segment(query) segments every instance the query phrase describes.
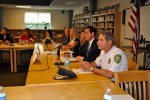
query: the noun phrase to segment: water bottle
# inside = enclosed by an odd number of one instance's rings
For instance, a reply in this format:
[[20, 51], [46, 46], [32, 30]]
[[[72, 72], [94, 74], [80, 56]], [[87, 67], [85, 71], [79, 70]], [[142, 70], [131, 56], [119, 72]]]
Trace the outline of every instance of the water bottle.
[[67, 57], [65, 57], [65, 63], [64, 63], [67, 69], [69, 69], [70, 63], [69, 58]]
[[56, 59], [56, 53], [57, 55], [56, 51], [52, 51], [53, 61], [54, 64]]
[[104, 100], [113, 100], [112, 93], [111, 94], [111, 89], [109, 87], [104, 95]]
[[6, 94], [3, 90], [3, 88], [4, 87], [0, 86], [0, 100], [6, 100]]

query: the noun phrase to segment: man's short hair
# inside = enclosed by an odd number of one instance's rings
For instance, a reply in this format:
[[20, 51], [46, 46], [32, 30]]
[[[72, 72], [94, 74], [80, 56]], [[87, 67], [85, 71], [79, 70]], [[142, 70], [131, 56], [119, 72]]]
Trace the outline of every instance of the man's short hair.
[[115, 39], [113, 33], [109, 32], [101, 32], [103, 33], [99, 33], [102, 34], [104, 37], [105, 35], [105, 39], [108, 41], [111, 40], [113, 45], [114, 45]]
[[91, 34], [93, 31], [95, 36], [97, 35], [97, 31], [96, 28], [93, 27], [93, 26], [89, 26], [84, 29], [89, 29]]
[[8, 33], [8, 28], [4, 27], [1, 29], [5, 29]]

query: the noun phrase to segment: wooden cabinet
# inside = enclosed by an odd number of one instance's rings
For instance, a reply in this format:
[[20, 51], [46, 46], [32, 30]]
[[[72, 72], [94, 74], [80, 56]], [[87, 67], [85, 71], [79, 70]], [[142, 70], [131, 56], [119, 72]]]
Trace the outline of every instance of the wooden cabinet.
[[[120, 47], [120, 35], [121, 19], [121, 12], [119, 11], [111, 11], [113, 12], [109, 12], [100, 14], [92, 15], [92, 26], [93, 26], [97, 29], [98, 33], [98, 34], [103, 32], [104, 31], [110, 31], [113, 35], [114, 33], [115, 41], [115, 45], [118, 47]], [[86, 17], [74, 18], [72, 21], [72, 27], [78, 28], [77, 29], [79, 32], [83, 30], [84, 30], [85, 27], [89, 25], [89, 16], [84, 16]]]
[[102, 33], [104, 31], [108, 31], [112, 33], [113, 35], [114, 33], [115, 41], [115, 45], [118, 47], [120, 47], [120, 34], [121, 20], [121, 13], [118, 11], [115, 11], [111, 12], [101, 14], [93, 15], [92, 16], [92, 25], [96, 28], [97, 28], [98, 33]]

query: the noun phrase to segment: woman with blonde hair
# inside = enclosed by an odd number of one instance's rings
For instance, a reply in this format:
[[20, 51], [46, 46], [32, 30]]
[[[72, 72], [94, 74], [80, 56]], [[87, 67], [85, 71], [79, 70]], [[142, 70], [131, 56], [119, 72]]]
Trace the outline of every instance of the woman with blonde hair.
[[70, 42], [64, 47], [71, 50], [75, 52], [78, 52], [79, 50], [80, 44], [80, 40], [78, 39], [77, 30], [75, 28], [71, 28], [70, 31]]
[[80, 44], [81, 46], [84, 45], [85, 41], [86, 41], [85, 36], [85, 32], [83, 31], [81, 31], [80, 36]]

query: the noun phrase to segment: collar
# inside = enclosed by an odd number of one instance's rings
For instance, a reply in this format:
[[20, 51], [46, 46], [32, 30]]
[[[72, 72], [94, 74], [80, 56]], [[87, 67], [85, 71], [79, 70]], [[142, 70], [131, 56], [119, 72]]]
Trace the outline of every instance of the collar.
[[93, 38], [90, 42], [89, 40], [90, 45], [90, 47], [95, 38]]
[[111, 54], [114, 49], [117, 47], [115, 46], [111, 46], [113, 47], [109, 50], [110, 51], [106, 53], [107, 55]]

